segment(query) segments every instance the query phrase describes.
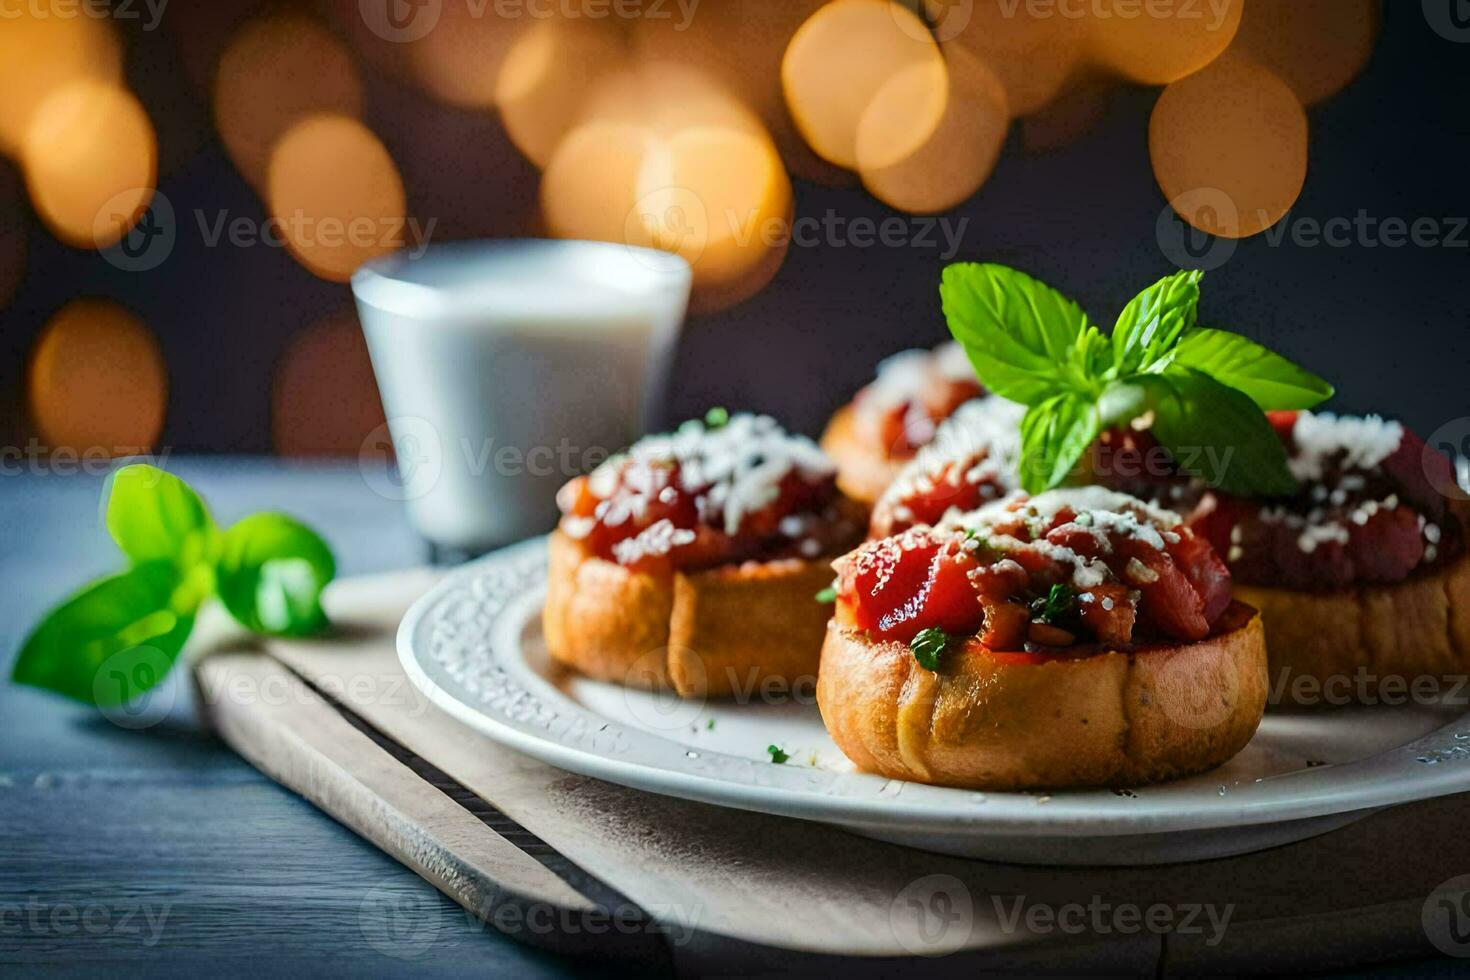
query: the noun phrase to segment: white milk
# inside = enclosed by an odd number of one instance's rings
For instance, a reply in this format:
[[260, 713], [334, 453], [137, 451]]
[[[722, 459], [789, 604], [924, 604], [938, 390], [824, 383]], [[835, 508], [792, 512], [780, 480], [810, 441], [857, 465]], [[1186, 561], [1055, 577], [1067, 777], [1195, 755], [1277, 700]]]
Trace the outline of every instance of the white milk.
[[533, 240], [437, 244], [415, 260], [402, 253], [366, 265], [353, 277], [353, 287], [398, 460], [398, 480], [387, 479], [376, 460], [385, 454], [387, 438], [371, 440], [363, 448], [364, 477], [380, 492], [406, 501], [411, 521], [422, 535], [442, 549], [476, 553], [551, 528], [557, 515], [553, 494], [566, 481], [627, 445], [645, 431], [649, 411], [661, 401], [671, 351], [687, 305], [691, 269], [676, 256], [616, 244]]

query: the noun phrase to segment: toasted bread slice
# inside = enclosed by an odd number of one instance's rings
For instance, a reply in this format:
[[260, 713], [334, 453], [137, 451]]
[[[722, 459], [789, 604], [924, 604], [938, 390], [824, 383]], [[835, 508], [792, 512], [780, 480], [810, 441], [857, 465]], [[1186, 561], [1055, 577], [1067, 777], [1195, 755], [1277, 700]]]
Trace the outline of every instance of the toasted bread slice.
[[[1265, 626], [1271, 682], [1286, 703], [1332, 704], [1361, 697], [1376, 698], [1385, 679], [1410, 685], [1420, 678], [1462, 677], [1470, 672], [1470, 551], [1390, 585], [1366, 585], [1346, 590], [1314, 592], [1236, 584], [1233, 595], [1259, 609]], [[1301, 677], [1312, 681], [1306, 695], [1293, 694]]]
[[879, 640], [832, 623], [823, 647], [817, 694], [823, 720], [834, 741], [859, 768], [893, 778], [984, 790], [1008, 790], [1140, 785], [1206, 770], [1229, 760], [1250, 740], [1263, 714], [1267, 692], [1266, 655], [1261, 619], [1251, 607], [1235, 601], [1221, 617], [1214, 634], [1199, 642], [1027, 664], [971, 646], [949, 652], [938, 673], [922, 668], [907, 645]]
[[906, 461], [893, 459], [885, 451], [885, 447], [874, 445], [861, 438], [856, 427], [853, 404], [848, 404], [837, 411], [830, 420], [820, 442], [820, 447], [838, 466], [838, 486], [845, 495], [870, 507], [878, 499], [897, 476]]
[[830, 609], [814, 597], [833, 580], [830, 558], [811, 560], [793, 558], [728, 565], [700, 571], [660, 576], [631, 570], [593, 555], [582, 543], [558, 530], [550, 537], [550, 573], [543, 620], [548, 649], [553, 658], [590, 677], [645, 688], [671, 688], [685, 698], [745, 696], [778, 686], [784, 689], [813, 684]]

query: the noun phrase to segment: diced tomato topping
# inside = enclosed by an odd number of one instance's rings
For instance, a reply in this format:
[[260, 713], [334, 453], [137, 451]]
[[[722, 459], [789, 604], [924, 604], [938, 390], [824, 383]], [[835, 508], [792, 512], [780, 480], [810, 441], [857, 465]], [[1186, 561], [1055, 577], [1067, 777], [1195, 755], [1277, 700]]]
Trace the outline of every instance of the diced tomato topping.
[[879, 425], [884, 450], [891, 459], [906, 459], [912, 457], [919, 449], [933, 440], [938, 426], [963, 404], [982, 395], [985, 391], [977, 382], [970, 380], [948, 379], [932, 381], [920, 395], [887, 409]]
[[1279, 439], [1284, 443], [1291, 445], [1293, 434], [1300, 412], [1295, 410], [1272, 410], [1265, 413], [1269, 422]]
[[[677, 462], [650, 463], [630, 458], [622, 464], [610, 493], [602, 497], [593, 492], [589, 477], [577, 477], [562, 487], [556, 498], [564, 516], [582, 522], [577, 534], [595, 555], [641, 571], [664, 572], [671, 568], [703, 568], [759, 556], [776, 547], [794, 548], [798, 538], [817, 542], [819, 553], [829, 554], [849, 546], [860, 531], [855, 515], [836, 513], [836, 479], [807, 480], [793, 469], [780, 479], [775, 498], [764, 507], [744, 514], [735, 535], [727, 533], [721, 512], [707, 508], [703, 492], [683, 487]], [[640, 535], [652, 538], [648, 547], [629, 547], [641, 545]], [[794, 529], [786, 524], [788, 518], [798, 521]], [[666, 520], [669, 528], [657, 527]]]
[[1096, 637], [1098, 644], [1105, 646], [1116, 646], [1131, 643], [1136, 617], [1136, 610], [1129, 596], [1129, 589], [1121, 583], [1105, 583], [1089, 588], [1079, 599], [1078, 605], [1081, 621]]
[[983, 620], [978, 599], [967, 578], [976, 561], [956, 546], [923, 528], [892, 538], [870, 543], [844, 560], [838, 592], [855, 600], [854, 619], [857, 626], [883, 637], [907, 642], [922, 629], [936, 627], [952, 633], [973, 632]]
[[[838, 595], [844, 621], [888, 639], [910, 640], [921, 628], [974, 637], [986, 650], [999, 651], [1063, 650], [1091, 642], [1105, 648], [1125, 647], [1137, 641], [1135, 626], [1143, 626], [1151, 637], [1188, 641], [1203, 639], [1230, 603], [1230, 573], [1207, 541], [1184, 527], [1162, 526], [1147, 534], [1127, 524], [1063, 507], [1049, 512], [1042, 528], [1038, 512], [1016, 502], [1008, 512], [989, 514], [979, 534], [921, 527], [870, 543], [842, 561]], [[1133, 516], [1141, 521], [1153, 520], [1140, 504]]]
[[1189, 641], [1202, 639], [1209, 634], [1210, 624], [1205, 615], [1205, 602], [1188, 578], [1166, 553], [1138, 539], [1126, 538], [1119, 542], [1121, 554], [1128, 562], [1123, 571], [1124, 579], [1141, 593], [1139, 613], [1141, 619], [1165, 635]]
[[1204, 620], [1212, 624], [1225, 610], [1231, 602], [1231, 575], [1224, 562], [1206, 539], [1191, 533], [1181, 533], [1179, 541], [1168, 546], [1168, 550], [1176, 565], [1202, 600]]
[[1030, 610], [1026, 605], [989, 595], [981, 595], [980, 600], [985, 616], [984, 631], [979, 635], [980, 642], [990, 649], [1004, 651], [1022, 649], [1026, 637], [1027, 627], [1031, 619]]

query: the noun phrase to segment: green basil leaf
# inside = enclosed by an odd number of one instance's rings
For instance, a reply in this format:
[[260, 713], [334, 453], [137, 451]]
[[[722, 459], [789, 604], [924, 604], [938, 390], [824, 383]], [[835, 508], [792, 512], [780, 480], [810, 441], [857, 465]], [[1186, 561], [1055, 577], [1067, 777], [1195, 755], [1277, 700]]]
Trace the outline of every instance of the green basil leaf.
[[955, 263], [945, 268], [940, 286], [943, 311], [953, 336], [964, 348], [981, 381], [995, 394], [1026, 404], [1035, 404], [1069, 387], [1067, 372], [1088, 349], [1084, 337], [1089, 321], [1080, 307], [1062, 294], [1019, 271], [997, 264]]
[[320, 592], [335, 575], [335, 562], [329, 547], [310, 529], [284, 514], [259, 513], [239, 521], [223, 534], [216, 573], [218, 594], [233, 617], [253, 632], [278, 635], [304, 635], [320, 631], [328, 622], [320, 605]]
[[1097, 401], [1084, 393], [1070, 392], [1057, 395], [1028, 410], [1021, 423], [1021, 456], [1020, 465], [1022, 486], [1028, 493], [1039, 493], [1064, 483], [1082, 456], [1099, 436], [1102, 426]]
[[162, 469], [142, 464], [131, 464], [120, 469], [112, 475], [106, 497], [105, 524], [114, 540], [131, 561], [137, 563], [168, 559], [183, 569], [209, 560], [217, 530], [202, 499], [187, 483]]
[[1168, 450], [1182, 470], [1228, 492], [1249, 496], [1273, 496], [1293, 493], [1298, 487], [1288, 468], [1285, 450], [1260, 408], [1244, 394], [1194, 369], [1175, 365], [1160, 374], [1138, 376], [1135, 380], [1149, 388], [1154, 419], [1151, 431]]
[[177, 568], [169, 561], [142, 562], [128, 571], [92, 582], [47, 614], [23, 644], [12, 672], [14, 682], [47, 689], [102, 708], [124, 702], [162, 681], [184, 644], [193, 626], [193, 608], [180, 608], [175, 597], [183, 581]]
[[1311, 409], [1334, 394], [1334, 386], [1269, 349], [1240, 335], [1219, 329], [1196, 328], [1185, 335], [1173, 352], [1172, 363], [1199, 370], [1226, 385], [1247, 394], [1261, 409]]
[[1113, 362], [1119, 374], [1127, 374], [1144, 369], [1168, 353], [1185, 333], [1195, 325], [1200, 294], [1199, 283], [1203, 273], [1198, 270], [1180, 270], [1148, 287], [1133, 298], [1119, 315], [1112, 334]]
[[932, 672], [937, 671], [940, 666], [940, 660], [950, 641], [950, 637], [942, 629], [930, 627], [919, 631], [910, 642], [911, 651], [920, 666]]

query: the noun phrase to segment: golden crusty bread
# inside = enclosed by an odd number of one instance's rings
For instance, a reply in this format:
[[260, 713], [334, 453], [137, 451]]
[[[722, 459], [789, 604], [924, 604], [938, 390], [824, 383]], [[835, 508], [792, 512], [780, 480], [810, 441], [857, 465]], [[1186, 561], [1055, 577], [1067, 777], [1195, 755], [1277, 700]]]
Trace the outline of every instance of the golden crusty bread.
[[1250, 740], [1263, 714], [1267, 692], [1266, 656], [1261, 619], [1252, 608], [1236, 601], [1224, 612], [1213, 635], [1195, 643], [1040, 663], [1016, 663], [974, 648], [950, 652], [937, 673], [921, 667], [906, 644], [878, 640], [833, 622], [823, 647], [816, 695], [824, 722], [836, 745], [861, 769], [895, 778], [984, 790], [1057, 789], [1070, 787], [1139, 785], [1206, 770], [1230, 759]]
[[635, 571], [595, 556], [579, 541], [558, 530], [551, 535], [548, 591], [543, 616], [544, 632], [550, 656], [587, 676], [638, 687], [671, 687], [682, 697], [746, 695], [760, 691], [763, 684], [778, 684], [787, 690], [814, 677], [831, 607], [816, 602], [815, 594], [832, 583], [830, 557], [811, 561], [796, 558], [736, 564], [701, 571], [661, 576]]
[[[1294, 701], [1291, 684], [1304, 677], [1323, 685], [1335, 680], [1339, 691], [1376, 697], [1380, 681], [1390, 677], [1410, 682], [1419, 677], [1441, 677], [1470, 674], [1470, 551], [1436, 567], [1421, 571], [1398, 583], [1319, 592], [1235, 585], [1234, 597], [1259, 608], [1265, 626], [1271, 682], [1288, 704]], [[1315, 684], [1308, 696], [1312, 704], [1339, 703], [1318, 697]], [[1340, 686], [1351, 678], [1351, 687]]]
[[906, 461], [893, 459], [884, 448], [862, 439], [856, 427], [854, 406], [850, 403], [837, 411], [828, 423], [820, 442], [820, 447], [838, 466], [838, 486], [846, 496], [871, 507], [897, 476]]

